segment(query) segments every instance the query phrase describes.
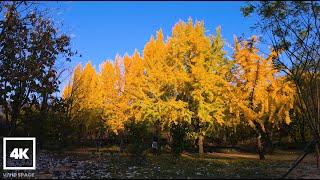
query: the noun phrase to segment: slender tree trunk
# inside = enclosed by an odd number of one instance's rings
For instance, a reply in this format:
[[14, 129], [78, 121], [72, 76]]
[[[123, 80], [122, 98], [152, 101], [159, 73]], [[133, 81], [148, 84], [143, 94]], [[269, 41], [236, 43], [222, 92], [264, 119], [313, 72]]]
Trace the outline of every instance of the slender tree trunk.
[[273, 133], [274, 133], [272, 128], [270, 135], [270, 139], [269, 137], [271, 146], [272, 153], [273, 152], [275, 147], [274, 148], [273, 137]]
[[125, 147], [124, 142], [124, 136], [123, 132], [120, 132], [119, 136], [120, 134], [120, 153], [123, 153], [125, 148], [123, 147]]
[[203, 156], [204, 152], [203, 144], [204, 138], [205, 137], [201, 134], [200, 133], [198, 140], [199, 155], [199, 156]]
[[14, 136], [16, 129], [18, 117], [18, 113], [15, 111], [14, 113], [13, 111], [12, 117], [10, 122], [9, 135], [10, 136]]
[[160, 144], [161, 132], [160, 121], [157, 121], [155, 124], [154, 129], [153, 136], [156, 137], [157, 147], [156, 151], [158, 152], [156, 152], [157, 154], [160, 150]]
[[303, 144], [306, 144], [307, 140], [306, 142], [305, 131], [305, 126], [304, 122], [305, 124], [304, 119], [300, 125], [300, 133], [301, 139]]
[[[275, 149], [274, 140], [273, 141], [274, 135], [273, 137], [274, 133], [273, 127], [266, 135], [266, 142], [268, 142], [268, 144], [267, 144], [269, 148], [269, 152], [273, 153], [274, 149]], [[264, 148], [265, 150], [265, 147]]]
[[160, 139], [161, 131], [160, 122], [158, 121], [154, 124], [153, 135], [154, 136], [158, 138], [158, 141]]
[[165, 137], [166, 135], [166, 143], [169, 144], [171, 143], [170, 138], [170, 132], [166, 132]]
[[[6, 132], [7, 134], [5, 135], [8, 135], [10, 131], [10, 126], [9, 113], [9, 109], [7, 99], [7, 95], [5, 91], [3, 97], [3, 101], [4, 101], [2, 105], [4, 108], [5, 115], [6, 121]], [[4, 89], [6, 89], [7, 85], [7, 84], [6, 80], [4, 84]]]
[[[225, 135], [229, 132], [227, 132], [223, 134], [223, 143], [222, 141], [224, 147], [225, 146], [227, 145], [227, 136]], [[226, 128], [225, 131], [227, 131]]]
[[300, 132], [301, 138], [303, 144], [306, 144], [307, 141], [306, 140], [305, 133], [304, 132]]
[[259, 158], [261, 160], [265, 160], [264, 149], [264, 145], [263, 145], [261, 133], [258, 133], [257, 139], [257, 143]]
[[5, 113], [6, 123], [6, 133], [9, 133], [10, 129], [10, 124], [9, 115], [9, 111], [7, 105], [6, 105], [4, 109], [5, 109]]
[[[42, 94], [42, 99], [43, 99], [41, 104], [40, 111], [40, 118], [38, 119], [38, 123], [43, 124], [44, 124], [45, 120], [46, 122], [48, 118], [48, 106], [47, 102], [48, 96], [47, 94]], [[40, 126], [38, 130], [37, 131], [36, 135], [38, 144], [39, 144], [39, 148], [42, 149], [43, 147], [45, 135], [45, 130], [44, 126]]]
[[320, 145], [319, 144], [320, 142], [318, 142], [315, 147], [316, 149], [315, 148], [316, 152], [316, 155], [315, 153], [317, 164], [317, 168], [319, 168], [320, 152]]

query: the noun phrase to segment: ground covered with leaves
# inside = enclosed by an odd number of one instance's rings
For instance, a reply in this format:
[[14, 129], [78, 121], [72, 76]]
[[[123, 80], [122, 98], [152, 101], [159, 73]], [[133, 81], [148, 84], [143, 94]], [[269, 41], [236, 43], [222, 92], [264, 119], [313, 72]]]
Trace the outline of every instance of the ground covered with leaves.
[[[105, 149], [87, 149], [78, 149], [60, 152], [55, 151], [42, 151], [37, 154], [37, 168], [34, 172], [36, 178], [62, 179], [63, 178], [78, 178], [82, 179], [87, 178], [154, 178], [158, 179], [163, 178], [169, 179], [176, 178], [196, 179], [224, 178], [281, 178], [301, 152], [281, 151], [277, 151], [270, 155], [266, 155], [266, 160], [260, 161], [256, 154], [242, 153], [238, 152], [214, 153], [207, 153], [202, 157], [198, 157], [198, 154], [182, 153], [179, 157], [168, 153], [164, 153], [157, 156], [151, 154], [147, 154], [143, 157], [138, 157], [127, 154], [121, 154], [115, 150]], [[288, 178], [307, 178], [320, 179], [320, 168], [317, 168], [316, 159], [311, 153], [289, 175]]]
[[[37, 169], [35, 173], [35, 178], [165, 178], [169, 179], [174, 178], [263, 178], [280, 178], [287, 170], [301, 152], [277, 151], [274, 154], [266, 156], [267, 160], [263, 161], [258, 160], [258, 156], [254, 154], [242, 153], [208, 153], [203, 157], [199, 157], [195, 154], [184, 153], [179, 156], [175, 156], [171, 154], [162, 154], [155, 156], [148, 154], [143, 157], [138, 157], [127, 154], [121, 154], [115, 151], [91, 149], [78, 149], [76, 150], [60, 152], [44, 151], [38, 153], [37, 160]], [[316, 161], [311, 153], [287, 178], [320, 178], [320, 170], [316, 166]]]

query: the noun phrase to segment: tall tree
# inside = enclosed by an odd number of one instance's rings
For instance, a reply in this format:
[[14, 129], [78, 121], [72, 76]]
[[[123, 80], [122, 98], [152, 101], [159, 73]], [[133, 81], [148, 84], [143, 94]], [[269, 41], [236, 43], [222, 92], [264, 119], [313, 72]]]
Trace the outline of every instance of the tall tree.
[[164, 41], [162, 32], [161, 30], [157, 32], [156, 39], [152, 36], [149, 42], [145, 45], [144, 52], [144, 63], [146, 87], [144, 91], [145, 95], [143, 101], [136, 104], [138, 117], [149, 122], [155, 127], [155, 135], [158, 136], [161, 129], [166, 129], [178, 124], [187, 122], [190, 123], [191, 113], [188, 108], [188, 104], [177, 98], [179, 88], [184, 84], [183, 75], [181, 69], [177, 67], [173, 60], [168, 57], [168, 45]]
[[[267, 42], [281, 55], [277, 62], [278, 67], [284, 70], [295, 83], [297, 90], [299, 106], [306, 121], [311, 129], [312, 129], [313, 135], [318, 142], [320, 141], [320, 85], [319, 81], [320, 77], [320, 21], [320, 5], [319, 1], [280, 1], [272, 2], [264, 1], [262, 2], [255, 2], [249, 3], [241, 9], [244, 15], [245, 16], [256, 15], [259, 19], [259, 23], [256, 24], [255, 29], [261, 32], [268, 37]], [[318, 155], [319, 153], [319, 146], [318, 148]]]
[[99, 77], [91, 63], [87, 63], [83, 69], [79, 65], [75, 68], [73, 77], [73, 81], [69, 83], [66, 87], [64, 91], [64, 97], [68, 104], [69, 112], [69, 116], [74, 124], [74, 126], [78, 131], [78, 138], [84, 138], [88, 137], [95, 138], [97, 137], [99, 132], [102, 125], [102, 94], [100, 82]]
[[[58, 30], [53, 22], [31, 6], [29, 8], [29, 3], [17, 2], [1, 2], [1, 14], [4, 14], [3, 19], [0, 20], [0, 56], [1, 60], [0, 67], [0, 103], [6, 117], [6, 120], [9, 125], [9, 135], [14, 135], [17, 125], [21, 120], [21, 114], [23, 107], [28, 105], [31, 101], [32, 97], [36, 97], [38, 101], [41, 101], [41, 112], [46, 113], [49, 98], [54, 92], [58, 91], [59, 79], [58, 70], [54, 67], [59, 56], [66, 57], [66, 60], [70, 60], [70, 57], [74, 54], [70, 48], [70, 39], [67, 35], [58, 33]], [[22, 9], [26, 9], [22, 14]]]
[[260, 159], [265, 159], [264, 154], [264, 145], [270, 134], [272, 128], [277, 127], [283, 122], [290, 123], [289, 111], [293, 108], [294, 96], [294, 87], [291, 83], [287, 81], [285, 76], [281, 76], [274, 67], [273, 61], [277, 54], [272, 53], [266, 58], [261, 57], [258, 53], [258, 50], [255, 46], [257, 39], [254, 35], [251, 40], [239, 42], [235, 38], [235, 48], [234, 57], [236, 65], [234, 86], [235, 84], [235, 92], [238, 96], [238, 106], [243, 116], [243, 119], [256, 131], [258, 151]]
[[222, 125], [224, 122], [224, 113], [225, 109], [224, 96], [224, 92], [228, 84], [224, 78], [227, 71], [224, 69], [227, 62], [224, 57], [223, 46], [223, 41], [220, 32], [218, 28], [216, 37], [212, 37], [211, 42], [209, 37], [205, 35], [205, 30], [203, 22], [196, 22], [194, 25], [191, 19], [187, 23], [183, 22], [179, 22], [173, 29], [172, 37], [168, 41], [169, 55], [169, 59], [176, 63], [183, 77], [184, 77], [182, 86], [178, 90], [178, 94], [177, 98], [187, 103], [189, 109], [193, 114], [192, 123], [195, 128], [195, 134], [198, 139], [199, 154], [203, 155], [203, 140], [206, 132], [214, 125]]
[[111, 130], [112, 131], [116, 133], [118, 129], [123, 129], [123, 126], [118, 123], [123, 119], [118, 119], [119, 117], [115, 115], [119, 107], [117, 107], [117, 103], [119, 100], [121, 93], [121, 87], [120, 82], [121, 84], [120, 70], [116, 63], [106, 62], [104, 62], [101, 66], [100, 78], [102, 95], [103, 118], [104, 119], [105, 119], [107, 124]]

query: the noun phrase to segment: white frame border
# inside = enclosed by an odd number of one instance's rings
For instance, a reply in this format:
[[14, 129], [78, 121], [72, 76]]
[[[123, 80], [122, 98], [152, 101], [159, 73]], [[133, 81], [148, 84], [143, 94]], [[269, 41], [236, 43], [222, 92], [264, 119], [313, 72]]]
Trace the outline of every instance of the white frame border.
[[[36, 138], [34, 137], [3, 137], [3, 170], [35, 170], [36, 168]], [[25, 140], [32, 141], [33, 147], [33, 166], [31, 167], [7, 167], [6, 164], [6, 141], [9, 140]]]

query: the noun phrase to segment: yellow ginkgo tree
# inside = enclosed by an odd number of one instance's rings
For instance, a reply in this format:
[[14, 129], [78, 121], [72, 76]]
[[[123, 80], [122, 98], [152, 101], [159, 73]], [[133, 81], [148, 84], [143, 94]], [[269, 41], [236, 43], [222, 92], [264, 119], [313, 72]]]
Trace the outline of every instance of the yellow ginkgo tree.
[[99, 77], [100, 81], [102, 97], [102, 103], [103, 113], [102, 117], [104, 120], [109, 130], [117, 134], [124, 129], [123, 122], [125, 118], [122, 111], [126, 107], [123, 107], [121, 103], [122, 97], [123, 82], [121, 76], [119, 63], [122, 57], [117, 56], [115, 62], [106, 61], [101, 64]]
[[264, 144], [272, 128], [278, 127], [282, 123], [290, 124], [290, 116], [289, 111], [293, 108], [295, 87], [288, 81], [285, 76], [281, 75], [278, 70], [274, 66], [273, 61], [276, 57], [276, 53], [272, 52], [267, 58], [260, 56], [258, 50], [255, 45], [258, 37], [254, 36], [248, 41], [237, 42], [239, 41], [235, 37], [235, 47], [234, 58], [235, 62], [234, 81], [232, 84], [234, 87], [234, 93], [236, 94], [234, 102], [237, 102], [238, 110], [240, 115], [238, 117], [244, 120], [255, 130], [257, 137], [257, 146], [260, 159], [265, 159], [264, 153], [265, 149]]
[[143, 99], [144, 94], [142, 91], [145, 85], [144, 80], [144, 74], [143, 63], [142, 59], [136, 50], [132, 56], [126, 55], [123, 57], [117, 56], [114, 62], [112, 63], [108, 61], [105, 62], [101, 65], [100, 80], [102, 95], [103, 118], [109, 130], [116, 134], [120, 135], [121, 143], [121, 147], [123, 144], [123, 137], [126, 123], [136, 120], [134, 112], [134, 104], [139, 100]]
[[126, 130], [126, 124], [146, 122], [155, 128], [158, 137], [160, 130], [168, 131], [178, 141], [183, 141], [185, 134], [176, 135], [182, 132], [180, 128], [187, 124], [189, 133], [198, 142], [199, 154], [204, 154], [204, 140], [209, 131], [213, 133], [226, 127], [236, 127], [239, 123], [248, 125], [254, 129], [257, 135], [257, 141], [260, 158], [264, 159], [264, 143], [273, 129], [279, 127], [283, 123], [290, 123], [290, 111], [293, 107], [295, 88], [274, 66], [273, 61], [277, 54], [273, 51], [266, 59], [260, 55], [255, 45], [258, 38], [254, 37], [249, 41], [235, 42], [234, 54], [232, 59], [227, 59], [220, 28], [216, 29], [216, 35], [207, 35], [203, 22], [190, 20], [186, 22], [180, 20], [172, 29], [171, 35], [165, 39], [161, 29], [157, 32], [155, 37], [152, 36], [145, 46], [141, 56], [137, 50], [131, 55], [117, 56], [114, 61], [106, 61], [101, 64], [99, 72], [88, 62], [83, 69], [79, 64], [75, 69], [71, 81], [65, 88], [63, 96], [68, 103], [68, 116], [74, 121], [78, 128], [78, 132], [85, 132], [90, 135], [94, 135], [102, 121], [110, 132], [118, 134], [122, 138]]
[[88, 62], [83, 69], [81, 65], [77, 65], [74, 70], [73, 77], [72, 81], [68, 84], [64, 90], [63, 94], [63, 98], [68, 102], [68, 115], [78, 130], [76, 131], [79, 132], [78, 136], [82, 138], [95, 138], [100, 135], [101, 131], [102, 123], [101, 119], [102, 107], [102, 98], [101, 89], [99, 78], [94, 67]]
[[191, 19], [187, 22], [179, 22], [173, 29], [172, 37], [168, 41], [168, 58], [174, 62], [184, 78], [182, 86], [178, 90], [178, 94], [177, 98], [188, 104], [188, 108], [192, 113], [192, 119], [193, 133], [198, 139], [199, 154], [202, 155], [204, 151], [203, 148], [203, 141], [207, 131], [217, 125], [223, 125], [225, 121], [224, 117], [226, 93], [225, 92], [228, 86], [228, 83], [225, 78], [229, 72], [227, 68], [228, 61], [224, 58], [223, 44], [223, 40], [220, 33], [220, 28], [217, 29], [217, 36], [206, 36], [203, 22], [197, 22], [193, 23]]
[[188, 104], [177, 98], [180, 89], [184, 82], [184, 73], [181, 68], [177, 68], [175, 63], [168, 57], [168, 45], [164, 41], [162, 32], [161, 30], [157, 32], [156, 39], [152, 36], [149, 42], [145, 45], [144, 52], [144, 68], [145, 82], [146, 84], [144, 92], [145, 96], [144, 99], [137, 104], [138, 110], [137, 115], [140, 115], [140, 119], [146, 120], [156, 127], [158, 133], [160, 132], [159, 127], [166, 128], [170, 128], [172, 124], [177, 124], [185, 122], [190, 122], [191, 117], [191, 113], [188, 108]]

